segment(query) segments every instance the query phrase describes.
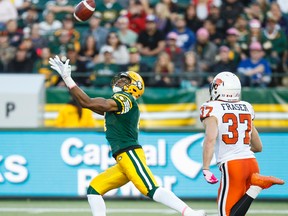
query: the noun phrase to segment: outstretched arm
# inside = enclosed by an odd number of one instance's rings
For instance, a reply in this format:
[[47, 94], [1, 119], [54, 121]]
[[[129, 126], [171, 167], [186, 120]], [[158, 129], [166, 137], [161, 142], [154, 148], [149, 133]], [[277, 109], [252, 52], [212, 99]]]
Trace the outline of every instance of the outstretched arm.
[[101, 115], [104, 115], [105, 112], [116, 111], [118, 110], [118, 107], [115, 101], [111, 99], [107, 99], [99, 97], [97, 98], [91, 98], [80, 88], [76, 85], [70, 89], [70, 91], [73, 96], [83, 108], [87, 108]]
[[73, 96], [83, 108], [87, 108], [99, 114], [104, 115], [105, 112], [116, 111], [118, 110], [118, 107], [115, 101], [111, 99], [97, 98], [90, 98], [83, 90], [79, 88], [71, 77], [71, 67], [69, 64], [69, 59], [64, 63], [62, 62], [58, 56], [54, 57], [56, 58], [50, 58], [49, 62], [52, 68], [57, 71], [60, 75]]

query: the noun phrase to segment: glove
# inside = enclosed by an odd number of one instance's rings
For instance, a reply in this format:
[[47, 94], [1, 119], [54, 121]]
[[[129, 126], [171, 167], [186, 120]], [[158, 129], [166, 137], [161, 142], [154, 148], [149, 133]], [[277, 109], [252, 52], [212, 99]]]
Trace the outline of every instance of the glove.
[[218, 180], [213, 173], [208, 170], [203, 170], [203, 174], [207, 182], [211, 184], [214, 184], [218, 182]]
[[66, 85], [70, 90], [72, 88], [77, 85], [71, 77], [71, 65], [69, 65], [69, 63], [70, 59], [67, 59], [63, 65], [63, 63], [57, 55], [53, 58], [49, 58], [49, 62], [51, 66], [51, 68], [57, 71], [62, 78]]

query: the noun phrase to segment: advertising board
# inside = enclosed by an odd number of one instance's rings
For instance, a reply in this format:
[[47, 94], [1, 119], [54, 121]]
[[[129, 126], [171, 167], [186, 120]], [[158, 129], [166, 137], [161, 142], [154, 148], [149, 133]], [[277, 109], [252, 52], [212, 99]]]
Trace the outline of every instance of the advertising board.
[[[91, 179], [99, 173], [115, 163], [114, 159], [111, 155], [104, 133], [88, 131], [0, 131], [0, 197], [82, 197], [86, 195], [86, 190]], [[217, 191], [219, 184], [213, 185], [206, 183], [201, 173], [202, 165], [201, 161], [202, 151], [203, 133], [173, 132], [140, 132], [139, 139], [146, 153], [148, 164], [155, 175], [159, 184], [164, 187], [171, 190], [180, 197], [187, 198], [216, 198]], [[256, 154], [260, 167], [261, 173], [265, 175], [274, 175], [288, 181], [288, 160], [287, 156], [288, 148], [288, 133], [260, 133], [263, 143], [263, 152]], [[109, 192], [106, 196], [115, 197], [138, 197], [142, 195], [130, 183], [118, 189]], [[281, 186], [275, 186], [261, 193], [260, 198], [288, 198], [288, 184]], [[214, 158], [211, 165], [211, 170], [220, 179], [220, 173]]]

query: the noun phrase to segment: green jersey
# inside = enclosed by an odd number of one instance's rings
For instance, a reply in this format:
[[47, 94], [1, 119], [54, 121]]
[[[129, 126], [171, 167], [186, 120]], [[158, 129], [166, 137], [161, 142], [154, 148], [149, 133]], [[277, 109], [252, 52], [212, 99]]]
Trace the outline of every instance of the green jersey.
[[139, 121], [140, 113], [138, 105], [134, 97], [128, 93], [124, 92], [118, 92], [112, 95], [112, 99], [117, 103], [118, 107], [118, 111], [114, 112], [105, 112], [105, 125], [106, 137], [111, 147], [113, 155], [118, 154], [127, 149], [140, 146], [138, 140]]

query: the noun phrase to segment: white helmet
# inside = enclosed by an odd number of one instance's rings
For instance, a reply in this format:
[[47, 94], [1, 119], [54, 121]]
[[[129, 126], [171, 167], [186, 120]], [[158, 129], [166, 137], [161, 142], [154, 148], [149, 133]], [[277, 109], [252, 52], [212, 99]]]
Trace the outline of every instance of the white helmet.
[[239, 78], [234, 74], [230, 72], [221, 72], [215, 76], [211, 84], [210, 85], [210, 90], [209, 88], [210, 94], [210, 100], [220, 100], [230, 102], [240, 101], [241, 88], [241, 84]]

